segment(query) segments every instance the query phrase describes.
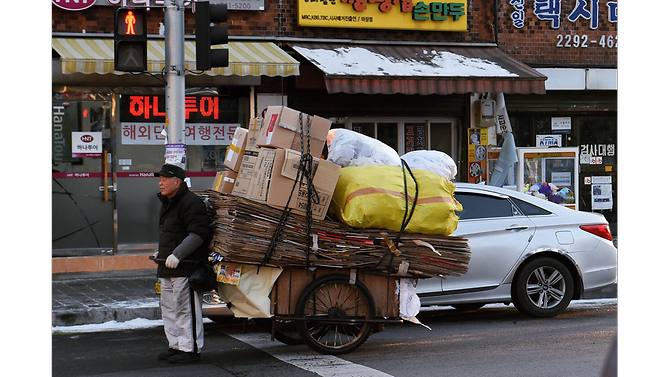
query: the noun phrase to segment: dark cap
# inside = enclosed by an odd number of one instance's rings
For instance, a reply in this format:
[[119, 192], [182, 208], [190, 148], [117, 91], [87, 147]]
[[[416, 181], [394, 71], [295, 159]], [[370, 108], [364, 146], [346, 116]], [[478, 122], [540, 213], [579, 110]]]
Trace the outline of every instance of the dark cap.
[[185, 178], [185, 174], [186, 176], [184, 169], [181, 168], [177, 166], [169, 164], [166, 164], [162, 166], [161, 171], [157, 172], [154, 173], [154, 176], [175, 177], [180, 179], [183, 181]]

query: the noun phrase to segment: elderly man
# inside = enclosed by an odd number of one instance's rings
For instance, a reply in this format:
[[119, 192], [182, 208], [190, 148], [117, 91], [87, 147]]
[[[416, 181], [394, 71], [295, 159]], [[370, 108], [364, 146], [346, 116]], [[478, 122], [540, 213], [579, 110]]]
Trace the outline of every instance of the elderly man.
[[195, 260], [206, 260], [208, 253], [208, 247], [211, 239], [210, 220], [204, 204], [200, 198], [188, 189], [185, 179], [185, 171], [176, 165], [165, 164], [159, 172], [153, 174], [159, 178], [160, 192], [157, 196], [162, 203], [159, 222], [160, 230], [158, 251], [154, 255], [157, 259], [166, 261], [158, 264], [157, 273], [161, 280], [161, 303], [162, 317], [169, 348], [158, 355], [159, 359], [166, 360], [173, 363], [186, 363], [198, 361], [200, 357], [200, 352], [204, 344], [204, 331], [202, 319], [202, 293], [195, 291], [189, 286], [188, 279]]

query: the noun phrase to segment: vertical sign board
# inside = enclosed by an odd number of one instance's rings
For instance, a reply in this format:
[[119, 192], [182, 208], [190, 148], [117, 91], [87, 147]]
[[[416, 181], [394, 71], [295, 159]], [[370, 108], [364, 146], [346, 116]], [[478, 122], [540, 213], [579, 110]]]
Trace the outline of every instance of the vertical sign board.
[[468, 147], [468, 183], [475, 183], [486, 182], [488, 175], [487, 160], [488, 154], [487, 150], [488, 134], [488, 128], [469, 128], [468, 131], [469, 136]]

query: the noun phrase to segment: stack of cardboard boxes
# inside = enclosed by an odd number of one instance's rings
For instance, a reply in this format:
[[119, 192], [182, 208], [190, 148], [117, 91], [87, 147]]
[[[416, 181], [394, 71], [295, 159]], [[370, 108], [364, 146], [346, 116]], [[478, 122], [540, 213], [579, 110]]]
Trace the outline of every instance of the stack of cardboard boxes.
[[325, 218], [339, 175], [340, 166], [320, 158], [331, 123], [327, 119], [302, 113], [284, 106], [269, 106], [262, 122], [259, 118], [251, 119], [248, 130], [238, 126], [226, 155], [224, 165], [228, 170], [217, 173], [213, 186], [214, 190], [235, 195], [260, 202], [283, 210], [287, 204], [294, 214], [306, 215], [307, 194], [306, 177], [297, 182], [301, 157], [301, 146], [306, 150], [309, 142], [309, 153], [313, 158], [312, 182], [318, 196], [318, 202], [312, 201], [311, 206], [312, 218], [320, 220]]

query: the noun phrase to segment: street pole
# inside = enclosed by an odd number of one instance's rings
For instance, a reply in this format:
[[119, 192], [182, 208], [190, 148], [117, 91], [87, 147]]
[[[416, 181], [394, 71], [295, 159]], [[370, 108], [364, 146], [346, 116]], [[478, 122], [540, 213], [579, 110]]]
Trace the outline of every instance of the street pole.
[[183, 0], [167, 0], [165, 8], [165, 33], [166, 93], [166, 121], [167, 135], [165, 157], [165, 162], [171, 164], [179, 166], [186, 170], [185, 118], [185, 69], [184, 46], [184, 9]]

